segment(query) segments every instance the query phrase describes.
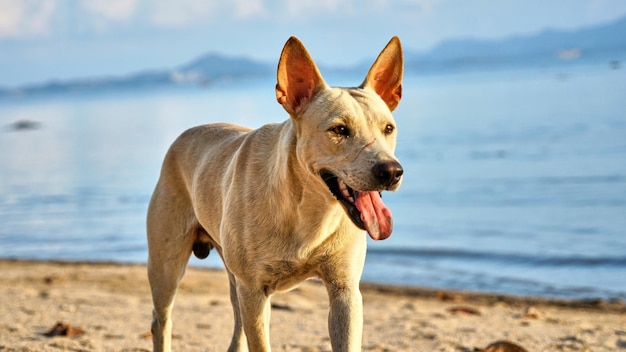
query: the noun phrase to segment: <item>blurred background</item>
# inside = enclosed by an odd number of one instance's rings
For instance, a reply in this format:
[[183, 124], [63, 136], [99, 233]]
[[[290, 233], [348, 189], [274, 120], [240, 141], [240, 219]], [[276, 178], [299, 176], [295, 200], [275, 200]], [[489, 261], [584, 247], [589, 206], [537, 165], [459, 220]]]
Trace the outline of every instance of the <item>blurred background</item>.
[[[181, 131], [198, 124], [227, 121], [255, 127], [289, 118], [274, 99], [275, 69], [281, 48], [289, 36], [296, 35], [305, 43], [329, 85], [358, 86], [378, 53], [393, 35], [400, 36], [405, 52], [404, 98], [394, 114], [399, 128], [398, 155], [406, 171], [401, 190], [383, 197], [394, 214], [394, 235], [384, 242], [370, 243], [364, 281], [547, 297], [626, 300], [626, 16], [626, 2], [615, 0], [530, 1], [376, 0], [356, 1], [184, 0], [180, 1], [118, 0], [1, 0], [0, 5], [0, 258], [146, 262], [145, 211], [167, 148]], [[192, 259], [192, 265], [222, 267], [216, 254], [203, 261]]]

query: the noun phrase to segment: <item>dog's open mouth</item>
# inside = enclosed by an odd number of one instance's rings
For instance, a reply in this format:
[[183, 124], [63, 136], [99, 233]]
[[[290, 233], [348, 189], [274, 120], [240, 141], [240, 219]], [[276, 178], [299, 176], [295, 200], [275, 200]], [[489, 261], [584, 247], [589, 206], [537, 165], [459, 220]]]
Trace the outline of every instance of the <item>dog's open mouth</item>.
[[342, 180], [330, 172], [326, 171], [319, 173], [331, 192], [342, 205], [350, 218], [357, 227], [367, 231], [371, 238], [375, 240], [383, 240], [387, 238], [391, 235], [393, 225], [391, 211], [383, 204], [380, 191], [358, 191], [351, 188]]

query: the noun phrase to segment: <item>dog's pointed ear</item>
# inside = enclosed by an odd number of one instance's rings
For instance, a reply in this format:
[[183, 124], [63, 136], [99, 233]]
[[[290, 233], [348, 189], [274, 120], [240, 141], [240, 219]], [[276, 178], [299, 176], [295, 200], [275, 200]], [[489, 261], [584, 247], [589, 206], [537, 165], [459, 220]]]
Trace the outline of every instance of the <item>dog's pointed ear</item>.
[[291, 116], [295, 117], [299, 109], [306, 105], [320, 89], [327, 86], [320, 74], [318, 68], [300, 40], [295, 37], [291, 37], [286, 43], [283, 49], [279, 60], [277, 72], [276, 97], [278, 101]]
[[402, 92], [403, 56], [401, 44], [398, 37], [395, 35], [381, 52], [369, 71], [361, 87], [370, 87], [378, 94], [392, 111], [397, 107], [401, 98]]

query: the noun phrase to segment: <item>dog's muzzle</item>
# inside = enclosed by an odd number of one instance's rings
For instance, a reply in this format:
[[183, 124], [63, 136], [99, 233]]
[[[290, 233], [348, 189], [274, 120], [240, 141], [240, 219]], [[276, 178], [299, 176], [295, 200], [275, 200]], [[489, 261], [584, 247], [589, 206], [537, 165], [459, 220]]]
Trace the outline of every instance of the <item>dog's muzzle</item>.
[[384, 190], [394, 189], [400, 182], [403, 170], [400, 164], [396, 161], [376, 163], [371, 170], [374, 179], [378, 181], [379, 187], [374, 190], [356, 190], [348, 186], [344, 181], [328, 170], [323, 170], [320, 175], [333, 195], [343, 206], [347, 214], [356, 226], [368, 232], [371, 238], [375, 240], [383, 240], [389, 237], [391, 234], [393, 226], [391, 211], [386, 207], [382, 201], [381, 191]]

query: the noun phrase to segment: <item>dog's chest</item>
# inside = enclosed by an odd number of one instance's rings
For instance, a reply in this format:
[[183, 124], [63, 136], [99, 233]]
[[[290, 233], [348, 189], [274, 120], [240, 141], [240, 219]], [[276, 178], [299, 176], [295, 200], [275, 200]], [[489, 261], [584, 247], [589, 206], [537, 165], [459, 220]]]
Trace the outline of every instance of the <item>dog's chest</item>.
[[262, 284], [266, 293], [269, 294], [276, 292], [288, 291], [304, 280], [318, 275], [318, 260], [302, 261], [277, 260], [265, 263], [263, 266], [263, 280]]

